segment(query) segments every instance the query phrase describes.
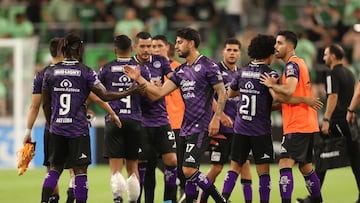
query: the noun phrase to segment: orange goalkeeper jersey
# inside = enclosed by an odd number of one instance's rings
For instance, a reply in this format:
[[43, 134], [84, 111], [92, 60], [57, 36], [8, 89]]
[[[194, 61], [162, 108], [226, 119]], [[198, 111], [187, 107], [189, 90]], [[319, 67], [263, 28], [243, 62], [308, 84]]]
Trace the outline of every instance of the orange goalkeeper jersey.
[[[319, 128], [317, 114], [316, 110], [315, 110], [306, 104], [302, 103], [296, 104], [288, 104], [282, 103], [283, 131], [284, 135], [291, 133], [308, 133], [319, 132]], [[286, 65], [282, 79], [282, 83], [285, 84], [286, 82], [286, 78], [294, 76], [298, 78], [298, 82], [293, 96], [312, 96], [311, 86], [308, 68], [307, 67], [303, 59], [296, 57], [291, 57]]]
[[[184, 109], [185, 109], [183, 100], [179, 89], [177, 89], [172, 92], [169, 95], [165, 96], [166, 107], [169, 118], [170, 124], [172, 129], [180, 129], [181, 127], [184, 114]], [[172, 61], [170, 65], [173, 70], [180, 65], [180, 63], [176, 61]]]

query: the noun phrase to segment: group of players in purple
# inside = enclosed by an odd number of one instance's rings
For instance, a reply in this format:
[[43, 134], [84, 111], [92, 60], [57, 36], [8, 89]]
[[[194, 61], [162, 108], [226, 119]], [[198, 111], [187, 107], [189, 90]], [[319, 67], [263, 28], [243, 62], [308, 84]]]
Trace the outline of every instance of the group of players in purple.
[[[88, 196], [87, 167], [91, 162], [89, 128], [89, 124], [86, 118], [87, 100], [91, 92], [104, 101], [108, 101], [110, 109], [105, 117], [105, 142], [104, 155], [109, 161], [111, 175], [110, 182], [114, 202], [119, 203], [124, 201], [125, 192], [128, 192], [127, 201], [131, 203], [140, 202], [142, 189], [146, 179], [147, 164], [154, 155], [162, 158], [165, 185], [164, 202], [177, 203], [177, 188], [178, 168], [182, 171], [186, 179], [185, 192], [187, 203], [197, 202], [200, 187], [202, 191], [200, 202], [207, 202], [210, 195], [217, 203], [228, 202], [240, 174], [245, 202], [252, 202], [251, 176], [248, 157], [252, 153], [259, 179], [260, 203], [269, 202], [271, 188], [270, 169], [269, 165], [274, 162], [270, 117], [274, 101], [286, 102], [266, 85], [279, 78], [278, 72], [270, 68], [277, 41], [276, 37], [260, 34], [252, 39], [248, 48], [248, 54], [252, 60], [247, 66], [240, 69], [236, 64], [241, 54], [241, 43], [235, 39], [229, 39], [225, 42], [223, 52], [224, 59], [219, 63], [199, 53], [200, 37], [199, 32], [191, 28], [182, 28], [177, 31], [175, 49], [179, 56], [186, 61], [173, 71], [167, 58], [159, 55], [151, 54], [151, 46], [152, 36], [146, 32], [137, 33], [133, 47], [131, 39], [124, 35], [116, 36], [114, 40], [114, 52], [117, 58], [101, 67], [98, 73], [81, 62], [83, 51], [83, 43], [78, 36], [70, 34], [60, 41], [58, 53], [63, 55], [64, 59], [55, 63], [37, 75], [37, 79], [41, 78], [42, 82], [34, 83], [34, 89], [41, 87], [43, 106], [48, 128], [45, 161], [49, 163], [49, 170], [44, 180], [41, 199], [41, 203], [58, 202], [53, 198], [58, 180], [64, 168], [72, 169], [74, 174], [73, 193], [77, 203], [86, 202]], [[181, 142], [175, 142], [175, 136], [168, 119], [164, 97], [179, 88], [185, 105], [185, 110], [180, 135]], [[219, 192], [213, 183], [230, 156], [231, 164], [225, 178], [222, 193]], [[211, 155], [211, 166], [207, 175], [199, 170], [201, 157], [208, 148], [212, 142]], [[290, 103], [305, 103], [310, 106], [320, 106], [314, 98], [293, 98], [286, 100]], [[322, 202], [320, 190], [315, 178], [315, 186], [308, 188], [314, 202]], [[289, 191], [281, 193], [283, 203], [291, 202], [292, 187]], [[126, 179], [121, 172], [125, 162], [127, 173]], [[145, 190], [145, 202], [153, 202], [153, 196], [148, 198]], [[28, 133], [23, 142], [32, 140]], [[292, 32], [286, 31], [281, 35], [287, 37]], [[176, 149], [184, 152], [176, 157]], [[132, 57], [132, 46], [137, 54]], [[286, 185], [280, 182], [280, 186], [283, 190]], [[179, 160], [182, 165], [178, 166]]]

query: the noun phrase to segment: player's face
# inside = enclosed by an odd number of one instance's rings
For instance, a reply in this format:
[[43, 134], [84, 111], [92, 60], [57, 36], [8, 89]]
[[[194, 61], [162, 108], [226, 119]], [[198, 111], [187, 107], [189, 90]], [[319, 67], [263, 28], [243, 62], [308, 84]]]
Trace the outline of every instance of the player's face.
[[189, 45], [190, 41], [187, 40], [179, 37], [177, 37], [175, 46], [176, 52], [177, 52], [179, 57], [185, 58], [190, 55], [190, 50]]
[[279, 36], [281, 35], [277, 36], [275, 46], [274, 45], [275, 51], [275, 56], [278, 58], [282, 59], [286, 56], [289, 44], [288, 46], [288, 43], [286, 41], [284, 36]]
[[161, 56], [167, 57], [168, 47], [168, 45], [164, 42], [161, 40], [152, 40], [152, 54], [163, 55]]
[[330, 53], [329, 48], [327, 48], [324, 50], [324, 54], [323, 59], [325, 63], [329, 68], [331, 64], [331, 57]]
[[226, 63], [231, 64], [236, 64], [241, 55], [241, 51], [239, 47], [239, 45], [235, 44], [226, 44], [226, 45], [223, 50], [223, 59]]
[[149, 39], [138, 39], [137, 43], [135, 45], [136, 54], [137, 58], [143, 62], [145, 61], [149, 61], [150, 60], [151, 50], [152, 41], [151, 38], [147, 38]]

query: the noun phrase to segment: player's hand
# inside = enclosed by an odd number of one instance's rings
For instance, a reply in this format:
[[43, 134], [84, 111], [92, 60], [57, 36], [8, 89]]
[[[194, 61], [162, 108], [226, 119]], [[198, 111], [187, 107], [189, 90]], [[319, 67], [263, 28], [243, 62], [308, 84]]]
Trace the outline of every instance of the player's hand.
[[110, 114], [110, 120], [114, 121], [115, 123], [118, 127], [119, 128], [123, 127], [122, 126], [122, 124], [119, 117], [114, 113], [115, 114]]
[[23, 145], [25, 145], [27, 143], [31, 143], [32, 142], [31, 133], [31, 129], [26, 129], [25, 134], [23, 141]]
[[329, 122], [323, 122], [322, 125], [321, 130], [322, 134], [327, 135], [329, 135], [330, 130], [329, 132], [329, 126], [330, 126]]
[[135, 93], [144, 94], [145, 92], [146, 84], [144, 83], [145, 84], [140, 84], [136, 82], [133, 82], [132, 86], [129, 88], [129, 90], [131, 93]]
[[267, 73], [265, 73], [261, 75], [260, 78], [260, 83], [268, 87], [270, 87], [274, 84], [276, 84], [278, 79], [274, 78], [273, 78]]
[[323, 106], [323, 104], [320, 100], [320, 98], [310, 97], [305, 97], [304, 99], [304, 103], [313, 108], [316, 110], [320, 110]]
[[220, 124], [220, 119], [218, 117], [214, 116], [213, 116], [209, 124], [208, 129], [209, 136], [211, 137], [215, 135], [219, 132]]
[[346, 119], [348, 123], [349, 121], [350, 124], [354, 124], [355, 122], [356, 115], [355, 112], [353, 112], [347, 111]]
[[136, 81], [140, 78], [141, 74], [140, 73], [140, 67], [139, 65], [135, 68], [131, 66], [127, 65], [124, 66], [124, 71], [127, 76]]
[[221, 124], [225, 126], [225, 127], [232, 128], [233, 126], [233, 122], [231, 118], [227, 115], [224, 113], [223, 113], [221, 117], [221, 121], [220, 119]]

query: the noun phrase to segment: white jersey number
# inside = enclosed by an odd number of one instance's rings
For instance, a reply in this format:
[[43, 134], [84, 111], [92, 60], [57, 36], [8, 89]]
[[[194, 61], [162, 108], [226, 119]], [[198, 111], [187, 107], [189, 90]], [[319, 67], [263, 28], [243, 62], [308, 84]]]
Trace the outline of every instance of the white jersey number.
[[59, 108], [59, 115], [67, 115], [65, 114], [69, 113], [71, 105], [71, 95], [69, 94], [61, 94], [60, 97], [60, 104], [61, 108]]
[[241, 95], [241, 99], [244, 103], [240, 106], [239, 113], [243, 115], [249, 115], [250, 112], [250, 116], [255, 116], [256, 114], [256, 95], [251, 95], [251, 97], [250, 97], [247, 95]]

